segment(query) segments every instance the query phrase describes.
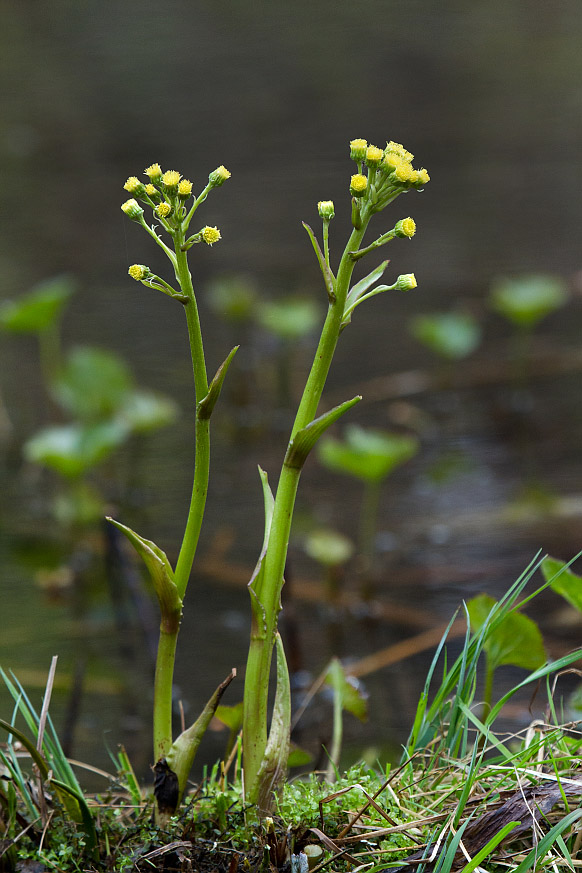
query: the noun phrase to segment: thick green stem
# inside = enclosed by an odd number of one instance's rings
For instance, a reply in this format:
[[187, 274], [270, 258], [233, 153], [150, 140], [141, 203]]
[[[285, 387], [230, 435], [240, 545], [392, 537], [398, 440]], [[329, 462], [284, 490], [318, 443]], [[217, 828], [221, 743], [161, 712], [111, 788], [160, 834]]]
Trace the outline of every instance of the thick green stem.
[[161, 626], [157, 652], [154, 686], [153, 732], [154, 748], [154, 761], [166, 757], [172, 744], [172, 697], [174, 665], [179, 625], [179, 620], [174, 631], [167, 631]]
[[[210, 451], [209, 419], [200, 419], [196, 414], [195, 433], [195, 470], [189, 511], [185, 531], [174, 574], [174, 581], [181, 600], [183, 600], [191, 571], [202, 523], [208, 487]], [[156, 761], [166, 756], [172, 744], [172, 693], [175, 656], [180, 623], [180, 616], [169, 624], [162, 618], [156, 665], [154, 692], [154, 756]], [[187, 260], [187, 254], [181, 250], [184, 240], [183, 230], [174, 234], [176, 276], [182, 291], [189, 298], [185, 306], [194, 376], [196, 407], [208, 392], [208, 385], [202, 337], [198, 310]]]
[[[272, 653], [280, 605], [280, 598], [294, 506], [301, 470], [284, 464], [279, 479], [260, 589], [256, 593], [262, 608], [263, 621], [253, 623], [245, 680], [243, 728], [243, 747], [246, 797], [250, 802], [256, 801], [259, 792], [258, 777], [266, 746], [269, 679]], [[342, 257], [337, 276], [335, 300], [331, 301], [318, 346], [291, 433], [291, 439], [315, 418], [338, 340], [354, 263], [349, 253], [359, 248], [369, 220], [369, 215], [364, 215], [359, 228], [353, 230]]]
[[[174, 580], [181, 598], [185, 593], [193, 562], [202, 523], [208, 487], [210, 456], [209, 419], [200, 420], [196, 415], [195, 434], [195, 467], [192, 493], [187, 522], [175, 571]], [[183, 236], [177, 235], [175, 241], [177, 265], [176, 275], [182, 291], [189, 297], [189, 301], [185, 306], [194, 376], [196, 405], [208, 394], [208, 384], [203, 344], [198, 310], [188, 266], [186, 253], [181, 251]]]

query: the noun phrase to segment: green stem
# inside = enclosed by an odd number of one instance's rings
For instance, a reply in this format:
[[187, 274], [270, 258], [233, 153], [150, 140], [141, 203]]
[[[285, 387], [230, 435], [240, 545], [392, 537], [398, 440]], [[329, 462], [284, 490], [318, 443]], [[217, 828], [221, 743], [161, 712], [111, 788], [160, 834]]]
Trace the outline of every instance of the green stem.
[[360, 519], [359, 540], [359, 549], [363, 564], [363, 570], [364, 576], [372, 571], [375, 553], [374, 543], [377, 527], [378, 510], [381, 490], [381, 481], [365, 481]]
[[172, 698], [174, 665], [179, 626], [179, 621], [175, 630], [168, 631], [161, 627], [158, 645], [156, 663], [154, 685], [153, 731], [154, 751], [154, 760], [157, 761], [166, 757], [172, 744]]
[[[268, 545], [264, 560], [264, 570], [259, 589], [256, 593], [262, 609], [263, 623], [253, 622], [245, 680], [243, 728], [243, 746], [246, 796], [248, 801], [255, 802], [259, 792], [259, 770], [264, 756], [267, 739], [267, 725], [269, 678], [272, 653], [280, 608], [280, 599], [294, 506], [301, 470], [284, 464], [282, 468], [276, 494]], [[364, 212], [359, 228], [353, 230], [342, 256], [337, 276], [335, 300], [331, 301], [310, 372], [292, 430], [290, 439], [315, 418], [338, 340], [354, 263], [349, 253], [358, 249], [364, 235], [370, 216]]]
[[[200, 419], [197, 414], [195, 426], [195, 466], [192, 493], [187, 521], [174, 574], [174, 580], [179, 596], [183, 600], [191, 572], [202, 523], [208, 487], [210, 452], [209, 419]], [[166, 756], [172, 744], [172, 689], [176, 649], [180, 623], [180, 615], [174, 616], [162, 616], [156, 663], [154, 690], [154, 757], [156, 761]], [[183, 229], [173, 233], [175, 252], [172, 257], [177, 280], [183, 292], [189, 298], [185, 307], [194, 377], [196, 406], [208, 394], [208, 384], [200, 321], [186, 254], [181, 250], [184, 240]]]
[[[184, 598], [198, 542], [204, 511], [208, 487], [210, 456], [210, 442], [209, 419], [201, 419], [196, 415], [195, 434], [195, 469], [189, 513], [176, 567], [174, 578], [180, 597]], [[189, 297], [189, 301], [185, 306], [194, 376], [196, 405], [208, 394], [208, 384], [203, 344], [198, 310], [187, 260], [187, 254], [180, 250], [184, 240], [182, 234], [176, 234], [175, 240], [176, 256], [176, 275], [182, 291]]]

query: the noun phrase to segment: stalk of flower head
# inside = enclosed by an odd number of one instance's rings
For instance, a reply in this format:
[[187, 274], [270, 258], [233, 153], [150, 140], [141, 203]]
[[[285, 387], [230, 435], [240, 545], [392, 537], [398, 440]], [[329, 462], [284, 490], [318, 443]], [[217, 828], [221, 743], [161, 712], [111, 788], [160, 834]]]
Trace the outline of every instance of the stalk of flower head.
[[[134, 264], [129, 269], [130, 276], [150, 288], [160, 291], [183, 304], [186, 317], [193, 369], [196, 404], [196, 415], [194, 436], [195, 458], [192, 494], [184, 534], [175, 569], [171, 565], [164, 552], [153, 543], [142, 538], [125, 526], [114, 522], [128, 537], [145, 562], [152, 577], [160, 607], [161, 619], [155, 676], [153, 726], [155, 760], [170, 759], [175, 748], [172, 732], [172, 689], [176, 647], [182, 612], [182, 606], [198, 542], [207, 497], [210, 456], [210, 417], [235, 349], [230, 354], [210, 383], [207, 375], [203, 341], [197, 304], [188, 263], [188, 250], [197, 243], [203, 242], [210, 246], [222, 238], [217, 227], [206, 226], [188, 237], [189, 227], [196, 210], [206, 199], [212, 189], [221, 185], [230, 177], [230, 173], [222, 166], [210, 174], [207, 184], [197, 197], [193, 196], [193, 184], [175, 171], [163, 172], [159, 164], [153, 164], [144, 171], [150, 182], [145, 183], [134, 177], [129, 178], [124, 187], [133, 196], [122, 205], [122, 211], [147, 232], [166, 254], [172, 266], [178, 289], [159, 276], [153, 274], [146, 265]], [[187, 753], [180, 752], [177, 776], [181, 796], [196, 748], [189, 737], [186, 743]], [[151, 209], [155, 223], [149, 226], [144, 217], [145, 208]], [[158, 232], [160, 226], [169, 238], [169, 245]]]
[[[426, 169], [414, 170], [411, 163], [414, 156], [397, 143], [389, 142], [384, 150], [368, 145], [365, 140], [353, 140], [349, 154], [359, 170], [350, 179], [353, 230], [342, 255], [335, 276], [330, 265], [329, 224], [335, 213], [332, 201], [319, 202], [318, 211], [323, 223], [323, 252], [310, 228], [305, 225], [319, 262], [328, 296], [328, 309], [319, 342], [291, 433], [274, 500], [264, 482], [266, 519], [263, 553], [249, 587], [253, 611], [251, 636], [245, 679], [243, 729], [243, 752], [246, 799], [267, 811], [286, 764], [284, 759], [289, 743], [290, 706], [288, 690], [289, 683], [277, 626], [293, 510], [302, 467], [308, 453], [324, 430], [361, 398], [355, 398], [318, 417], [317, 411], [340, 333], [350, 322], [354, 310], [364, 300], [386, 290], [407, 290], [416, 287], [414, 273], [401, 276], [390, 286], [376, 284], [387, 266], [387, 260], [356, 285], [351, 286], [352, 273], [357, 260], [396, 237], [412, 237], [417, 227], [411, 218], [404, 219], [364, 249], [360, 248], [371, 218], [398, 196], [411, 188], [420, 189], [430, 180]], [[278, 686], [270, 734], [267, 730], [269, 679], [273, 649], [276, 645]]]

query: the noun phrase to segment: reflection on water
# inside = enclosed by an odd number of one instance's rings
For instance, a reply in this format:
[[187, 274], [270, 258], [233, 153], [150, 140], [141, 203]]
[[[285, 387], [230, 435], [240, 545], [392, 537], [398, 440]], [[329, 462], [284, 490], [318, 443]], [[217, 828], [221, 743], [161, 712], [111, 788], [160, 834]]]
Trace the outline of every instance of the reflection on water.
[[[102, 471], [101, 482], [123, 520], [176, 555], [189, 496], [191, 459], [190, 376], [182, 312], [124, 278], [128, 263], [141, 262], [163, 271], [145, 236], [121, 221], [122, 182], [156, 159], [199, 179], [220, 162], [234, 175], [209, 204], [203, 220], [222, 227], [222, 244], [197, 254], [195, 279], [202, 293], [216, 273], [252, 274], [264, 299], [298, 292], [323, 298], [312, 253], [299, 221], [314, 221], [316, 201], [333, 196], [337, 210], [331, 245], [340, 247], [348, 221], [346, 142], [355, 135], [405, 141], [432, 176], [424, 195], [398, 203], [413, 214], [419, 229], [412, 245], [394, 244], [389, 271], [416, 273], [420, 286], [414, 293], [369, 302], [343, 336], [329, 386], [330, 403], [362, 392], [365, 398], [350, 419], [368, 427], [412, 429], [421, 438], [422, 452], [388, 480], [380, 501], [376, 601], [362, 602], [353, 564], [345, 569], [339, 604], [332, 611], [323, 598], [316, 567], [302, 551], [303, 532], [317, 522], [353, 535], [361, 493], [358, 483], [335, 478], [311, 460], [304, 474], [290, 559], [285, 620], [296, 668], [315, 677], [331, 654], [358, 660], [440, 626], [464, 598], [483, 590], [498, 596], [541, 548], [566, 559], [579, 551], [581, 538], [580, 297], [545, 322], [532, 352], [529, 384], [518, 392], [512, 386], [508, 331], [485, 303], [494, 275], [542, 271], [572, 277], [579, 268], [580, 198], [573, 182], [580, 173], [579, 131], [574, 120], [580, 69], [578, 2], [528, 4], [527, 16], [514, 4], [408, 3], [403, 17], [401, 5], [365, 0], [356, 11], [336, 3], [305, 4], [166, 4], [163, 17], [154, 4], [129, 2], [105, 13], [99, 3], [71, 5], [60, 0], [34, 11], [13, 3], [1, 40], [0, 68], [9, 86], [3, 105], [4, 201], [0, 247], [3, 297], [17, 296], [40, 279], [68, 270], [83, 286], [64, 325], [64, 344], [94, 343], [120, 350], [132, 363], [141, 384], [171, 393], [183, 411], [182, 420]], [[12, 428], [2, 454], [0, 663], [14, 670], [39, 699], [52, 654], [61, 656], [53, 709], [56, 721], [66, 722], [74, 676], [84, 675], [73, 755], [107, 767], [105, 744], [123, 739], [143, 772], [149, 763], [150, 659], [143, 604], [127, 591], [121, 601], [106, 583], [104, 534], [97, 528], [72, 545], [49, 517], [54, 482], [21, 462], [21, 441], [55, 415], [38, 386], [35, 346], [1, 339], [1, 387]], [[259, 462], [274, 479], [285, 445], [290, 411], [277, 407], [277, 348], [261, 329], [224, 324], [202, 304], [211, 370], [242, 335], [244, 341], [214, 418], [213, 477], [198, 569], [187, 601], [176, 679], [190, 716], [233, 666], [244, 669], [249, 613], [245, 584], [261, 546], [262, 504], [256, 467]], [[406, 732], [431, 654], [428, 648], [362, 677], [370, 692], [370, 724], [346, 722], [347, 744], [355, 748], [399, 742]], [[447, 310], [458, 300], [480, 318], [485, 341], [472, 360], [458, 364], [446, 389], [433, 358], [409, 337], [405, 321], [417, 312]], [[578, 628], [564, 630], [562, 604], [545, 595], [539, 608], [553, 655], [578, 638]], [[330, 727], [326, 704], [306, 714], [304, 735], [326, 742]], [[288, 390], [295, 393], [309, 362], [310, 342], [295, 348]], [[221, 752], [225, 735], [211, 732], [200, 759], [212, 760]], [[71, 562], [74, 576], [40, 577], [37, 571]]]

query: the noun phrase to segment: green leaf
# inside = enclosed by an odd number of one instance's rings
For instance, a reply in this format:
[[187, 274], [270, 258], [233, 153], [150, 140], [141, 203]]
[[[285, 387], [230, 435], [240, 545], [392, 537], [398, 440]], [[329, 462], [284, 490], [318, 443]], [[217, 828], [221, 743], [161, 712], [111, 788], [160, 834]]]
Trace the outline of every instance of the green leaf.
[[180, 795], [178, 803], [186, 788], [188, 776], [200, 743], [226, 689], [237, 674], [234, 668], [223, 682], [219, 685], [208, 701], [199, 717], [191, 726], [181, 733], [172, 745], [166, 757], [167, 764], [178, 778], [179, 791]]
[[315, 419], [308, 425], [297, 432], [288, 447], [284, 463], [289, 467], [301, 469], [309, 453], [322, 434], [346, 412], [362, 399], [359, 395], [337, 406]]
[[57, 322], [65, 305], [75, 291], [76, 284], [72, 277], [66, 275], [62, 275], [46, 281], [36, 286], [32, 291], [15, 301], [6, 301], [0, 307], [0, 326], [8, 331], [16, 333], [40, 333], [49, 328]]
[[51, 427], [43, 429], [26, 442], [24, 446], [24, 454], [27, 460], [43, 465], [69, 478], [79, 477], [108, 458], [114, 450], [126, 440], [129, 434], [127, 426], [120, 420], [93, 424], [75, 423], [58, 427]]
[[275, 636], [275, 643], [277, 655], [277, 678], [276, 691], [269, 735], [263, 759], [257, 777], [257, 799], [258, 807], [261, 812], [270, 812], [273, 804], [273, 797], [285, 778], [289, 757], [291, 713], [291, 697], [289, 673], [282, 641], [278, 631]]
[[[507, 613], [499, 623], [489, 634], [483, 644], [493, 670], [505, 663], [531, 670], [537, 669], [547, 662], [547, 657], [539, 628], [533, 620], [514, 610]], [[496, 601], [487, 595], [483, 594], [469, 600], [468, 607], [471, 625], [474, 632], [478, 633], [485, 623]]]
[[53, 384], [53, 392], [56, 399], [72, 416], [85, 420], [94, 420], [110, 417], [122, 409], [133, 389], [134, 384], [132, 374], [123, 359], [113, 352], [91, 347], [76, 347], [69, 353], [66, 363]]
[[[350, 289], [347, 295], [342, 320], [342, 328], [351, 322], [351, 314], [366, 293], [381, 277], [385, 271], [390, 260], [384, 260], [379, 266]], [[375, 294], [387, 289], [390, 287], [384, 285], [376, 289]]]
[[338, 658], [333, 658], [329, 666], [325, 682], [333, 687], [335, 693], [339, 695], [341, 701], [342, 709], [346, 710], [363, 722], [367, 720], [368, 716], [368, 704], [367, 697], [363, 692], [357, 680], [353, 677], [347, 675], [341, 663]]
[[119, 414], [119, 418], [126, 423], [131, 433], [146, 433], [166, 426], [175, 422], [179, 414], [178, 405], [168, 396], [141, 389], [137, 389], [128, 393], [124, 399], [123, 406]]
[[550, 557], [545, 557], [541, 564], [541, 569], [544, 577], [554, 591], [563, 597], [578, 611], [582, 612], [582, 577], [572, 572], [564, 562]]
[[231, 706], [219, 705], [216, 710], [215, 716], [218, 720], [232, 731], [238, 731], [242, 727], [243, 719], [243, 701]]
[[404, 463], [417, 453], [419, 445], [416, 437], [371, 430], [352, 425], [346, 429], [344, 443], [328, 437], [319, 444], [318, 451], [319, 460], [330, 469], [351, 475], [365, 481], [380, 482], [396, 467]]
[[287, 298], [282, 300], [259, 303], [256, 308], [256, 317], [259, 324], [268, 331], [284, 340], [291, 341], [300, 339], [313, 331], [320, 321], [320, 309], [316, 302], [311, 299]]
[[226, 320], [239, 323], [250, 319], [258, 296], [256, 288], [252, 281], [240, 274], [228, 277], [223, 277], [215, 281], [209, 286], [206, 296], [209, 306], [220, 316]]
[[260, 555], [250, 580], [247, 586], [251, 600], [252, 621], [254, 626], [253, 631], [261, 639], [266, 639], [266, 618], [264, 606], [261, 600], [264, 577], [264, 560], [268, 545], [274, 508], [274, 498], [268, 482], [267, 473], [259, 467], [259, 473], [263, 490], [265, 522], [263, 542]]
[[565, 282], [560, 277], [539, 274], [519, 277], [514, 279], [499, 279], [493, 285], [490, 296], [491, 307], [517, 326], [526, 329], [530, 329], [548, 314], [567, 303], [568, 296]]
[[473, 317], [464, 313], [441, 313], [420, 315], [412, 320], [410, 329], [413, 336], [437, 354], [446, 359], [457, 360], [466, 357], [476, 349], [481, 339], [481, 332], [479, 326]]
[[165, 629], [170, 632], [175, 631], [180, 621], [182, 606], [182, 601], [174, 581], [174, 574], [167, 556], [154, 542], [147, 540], [136, 534], [133, 530], [108, 516], [109, 521], [127, 537], [143, 560], [150, 574], [159, 603], [162, 620], [162, 626], [166, 625]]
[[324, 566], [331, 567], [338, 567], [344, 564], [352, 557], [355, 548], [352, 541], [339, 532], [331, 529], [316, 529], [309, 534], [305, 542], [305, 551], [311, 558]]
[[220, 395], [223, 383], [233, 358], [240, 346], [235, 346], [231, 351], [227, 357], [219, 367], [210, 384], [207, 395], [198, 403], [197, 411], [198, 419], [203, 420], [210, 418], [215, 405]]
[[308, 234], [317, 258], [322, 273], [328, 296], [329, 302], [334, 302], [336, 298], [335, 291], [335, 278], [330, 268], [326, 262], [316, 237], [311, 227], [303, 221], [302, 224]]

